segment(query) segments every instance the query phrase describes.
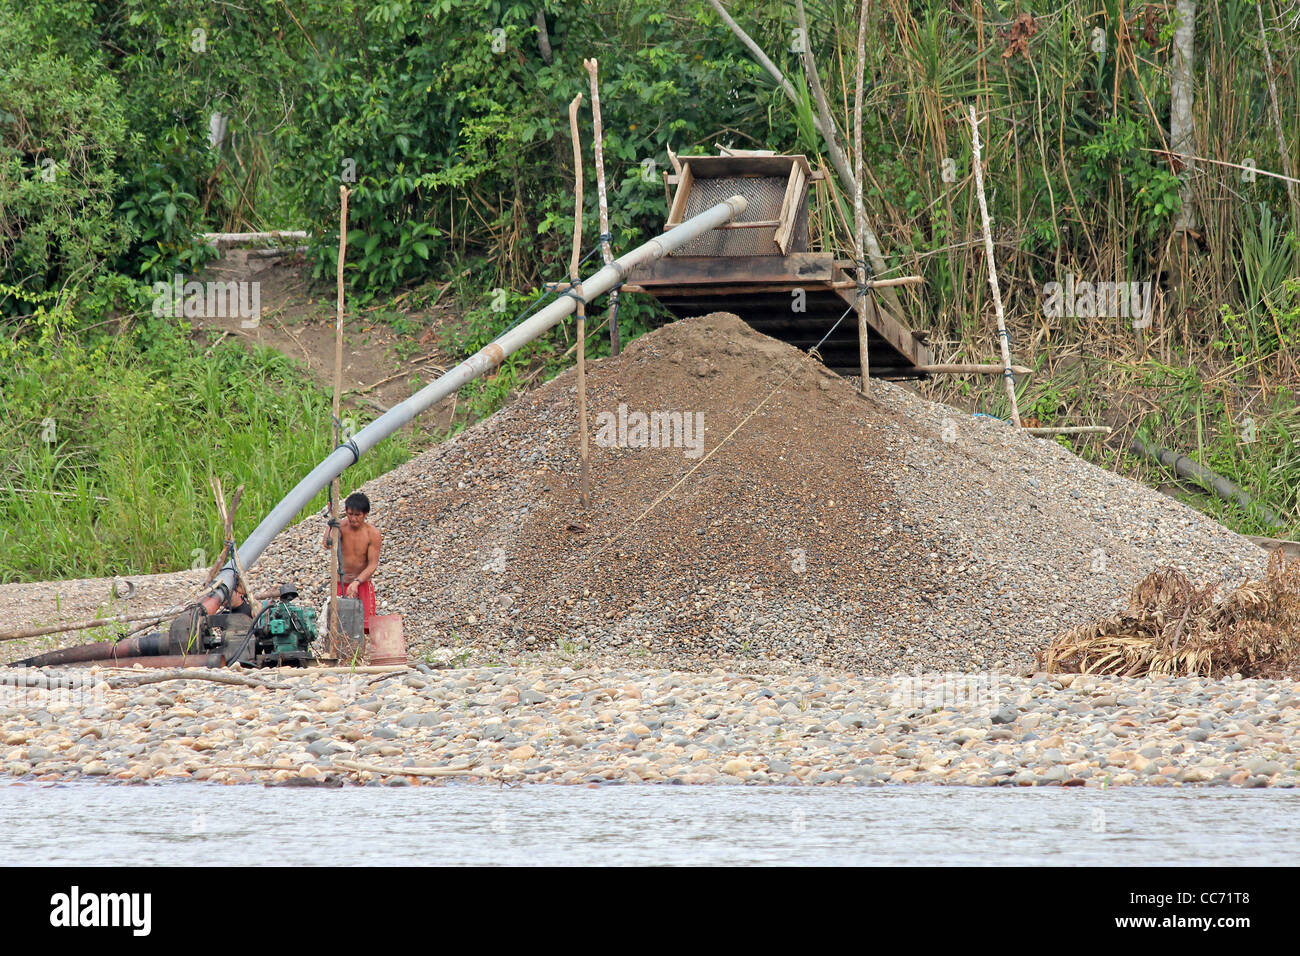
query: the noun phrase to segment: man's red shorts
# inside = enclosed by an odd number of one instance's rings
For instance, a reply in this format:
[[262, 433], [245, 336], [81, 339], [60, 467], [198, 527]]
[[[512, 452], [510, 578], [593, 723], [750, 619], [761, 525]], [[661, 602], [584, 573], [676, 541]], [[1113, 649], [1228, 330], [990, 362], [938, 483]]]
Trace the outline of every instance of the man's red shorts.
[[[372, 619], [376, 614], [376, 596], [372, 581], [368, 580], [359, 584], [357, 597], [362, 602], [364, 619], [364, 630], [368, 635]], [[337, 592], [339, 596], [346, 596], [344, 584], [340, 581]]]

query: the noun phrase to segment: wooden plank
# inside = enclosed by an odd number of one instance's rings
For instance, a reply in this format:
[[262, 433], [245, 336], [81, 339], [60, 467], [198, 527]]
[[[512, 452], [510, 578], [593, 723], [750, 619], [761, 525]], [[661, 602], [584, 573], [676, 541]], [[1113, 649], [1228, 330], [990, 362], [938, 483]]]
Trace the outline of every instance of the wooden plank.
[[628, 279], [649, 288], [659, 284], [692, 285], [782, 282], [808, 283], [827, 282], [833, 280], [832, 253], [810, 252], [779, 256], [752, 256], [732, 257], [710, 256], [668, 256], [636, 269]]
[[806, 157], [802, 155], [784, 155], [776, 156], [678, 156], [683, 168], [694, 167], [693, 174], [700, 178], [717, 178], [735, 176], [788, 177], [794, 165], [802, 166], [806, 175], [811, 174], [811, 168]]
[[670, 228], [682, 222], [689, 195], [693, 185], [694, 178], [690, 166], [685, 166], [680, 176], [666, 226]]
[[774, 239], [783, 256], [788, 254], [791, 235], [800, 211], [806, 206], [805, 193], [807, 182], [806, 174], [802, 168], [796, 165], [792, 171], [783, 200], [781, 211], [778, 217], [780, 224], [776, 230]]
[[[921, 366], [930, 364], [929, 349], [919, 342], [898, 322], [878, 308], [872, 298], [868, 295], [867, 302], [866, 318], [869, 325], [898, 351], [909, 359], [914, 365]], [[854, 305], [854, 295], [846, 289], [835, 289], [848, 306]]]

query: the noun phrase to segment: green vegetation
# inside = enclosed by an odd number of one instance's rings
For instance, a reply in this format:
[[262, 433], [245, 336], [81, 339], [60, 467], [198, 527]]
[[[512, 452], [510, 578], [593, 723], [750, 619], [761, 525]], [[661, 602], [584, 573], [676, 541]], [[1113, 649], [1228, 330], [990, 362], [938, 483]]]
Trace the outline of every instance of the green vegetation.
[[[250, 516], [259, 519], [332, 448], [329, 394], [313, 386], [289, 358], [268, 348], [250, 351], [229, 342], [202, 352], [176, 320], [110, 319], [98, 329], [75, 331], [73, 315], [97, 314], [93, 295], [40, 306], [15, 340], [0, 339], [0, 427], [6, 437], [4, 466], [0, 470], [0, 581], [164, 571], [210, 565], [222, 548], [207, 478], [221, 476], [229, 497], [240, 483], [246, 486], [237, 530], [251, 531]], [[393, 468], [407, 457], [407, 439], [399, 434], [348, 471], [349, 487]], [[311, 507], [324, 507], [323, 494]]]
[[[283, 357], [194, 344], [183, 322], [147, 316], [147, 283], [194, 272], [210, 254], [196, 232], [305, 227], [314, 236], [308, 261], [322, 282], [333, 277], [340, 184], [350, 188], [349, 301], [402, 335], [416, 331], [408, 310], [441, 298], [461, 315], [442, 345], [459, 358], [506, 328], [542, 285], [568, 271], [573, 176], [566, 108], [577, 93], [587, 158], [584, 234], [589, 249], [599, 236], [584, 57], [599, 58], [613, 247], [622, 252], [661, 228], [669, 147], [688, 154], [724, 145], [826, 155], [799, 46], [810, 48], [846, 145], [857, 22], [856, 5], [807, 0], [807, 37], [789, 0], [731, 0], [726, 7], [784, 72], [797, 95], [792, 103], [704, 1], [598, 0], [581, 6], [552, 0], [312, 0], [215, 5], [205, 0], [0, 0], [0, 449], [6, 461], [1, 506], [0, 579], [155, 570], [191, 564], [193, 549], [214, 550], [206, 477], [248, 483], [243, 515], [261, 514], [329, 445], [325, 398]], [[1021, 386], [1021, 408], [1048, 424], [1104, 422], [1117, 428], [1116, 442], [1076, 441], [1080, 454], [1155, 482], [1170, 480], [1123, 450], [1137, 431], [1214, 467], [1288, 518], [1280, 530], [1189, 489], [1197, 504], [1242, 529], [1295, 535], [1300, 466], [1295, 451], [1300, 285], [1297, 203], [1277, 177], [1169, 157], [1176, 3], [1068, 0], [1040, 13], [1019, 1], [880, 0], [869, 7], [864, 124], [867, 205], [890, 271], [926, 277], [903, 294], [909, 325], [928, 330], [940, 361], [988, 361], [997, 351], [974, 188], [966, 110], [975, 103], [983, 121], [985, 175], [1014, 355], [1037, 373]], [[1199, 3], [1194, 35], [1192, 139], [1202, 157], [1281, 173], [1300, 157], [1300, 50], [1294, 10], [1276, 0]], [[461, 396], [458, 428], [570, 364], [570, 323], [527, 348]], [[1082, 280], [1153, 283], [1151, 322], [1087, 314], [1044, 315], [1044, 285], [1071, 275]], [[809, 217], [814, 247], [846, 251], [852, 204], [830, 176]], [[999, 416], [1008, 412], [998, 381], [947, 380], [928, 387], [931, 396]], [[627, 295], [619, 317], [625, 338], [650, 327], [655, 306]], [[391, 466], [404, 451], [381, 447], [347, 477], [353, 482]], [[589, 309], [589, 355], [608, 350], [602, 302]], [[213, 149], [208, 124], [219, 112], [227, 134]], [[1276, 88], [1283, 129], [1274, 127], [1269, 84]], [[41, 439], [46, 420], [54, 421], [58, 441]]]

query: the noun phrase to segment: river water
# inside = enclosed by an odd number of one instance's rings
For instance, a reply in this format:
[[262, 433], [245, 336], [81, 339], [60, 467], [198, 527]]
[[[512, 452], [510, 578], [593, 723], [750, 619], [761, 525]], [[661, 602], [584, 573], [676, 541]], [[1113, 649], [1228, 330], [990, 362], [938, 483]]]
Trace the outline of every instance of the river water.
[[84, 782], [59, 785], [29, 783], [0, 785], [0, 865], [339, 865], [343, 864], [586, 865], [902, 864], [917, 865], [1291, 865], [1300, 853], [1300, 791], [1207, 789], [993, 789], [917, 786], [850, 788], [620, 786], [499, 788], [455, 783], [437, 787], [313, 789], [183, 784], [116, 786]]

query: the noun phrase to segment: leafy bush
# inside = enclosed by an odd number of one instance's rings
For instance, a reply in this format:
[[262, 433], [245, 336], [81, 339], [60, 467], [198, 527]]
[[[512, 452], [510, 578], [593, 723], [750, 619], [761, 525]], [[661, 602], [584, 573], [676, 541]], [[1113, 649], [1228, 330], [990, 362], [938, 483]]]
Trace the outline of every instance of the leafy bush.
[[[112, 215], [113, 197], [122, 182], [114, 163], [129, 137], [115, 79], [102, 71], [94, 58], [82, 65], [52, 50], [40, 48], [21, 60], [7, 57], [0, 65], [0, 222], [0, 282], [20, 283], [33, 292], [55, 288], [71, 280], [85, 281], [105, 261], [124, 250], [131, 236], [130, 223]], [[0, 21], [0, 48], [11, 43], [22, 46], [21, 32], [15, 21]]]
[[351, 188], [348, 276], [355, 293], [374, 296], [449, 270], [445, 264], [476, 260], [487, 265], [476, 277], [485, 300], [495, 287], [520, 288], [538, 283], [541, 270], [567, 261], [572, 217], [572, 158], [567, 119], [567, 104], [579, 91], [584, 94], [585, 234], [593, 245], [599, 233], [584, 56], [612, 52], [600, 69], [611, 232], [618, 250], [662, 227], [666, 146], [685, 149], [739, 129], [751, 131], [752, 146], [767, 141], [769, 92], [745, 82], [759, 71], [711, 19], [668, 18], [649, 0], [610, 0], [582, 10], [559, 4], [546, 6], [553, 61], [546, 64], [538, 50], [534, 4], [448, 0], [436, 6], [394, 0], [372, 6], [355, 22], [359, 32], [310, 57], [311, 93], [297, 128], [289, 132], [284, 152], [293, 159], [311, 227], [323, 237], [314, 259], [317, 276], [333, 274], [340, 183]]
[[[0, 334], [0, 487], [0, 581], [158, 572], [208, 564], [221, 548], [207, 477], [220, 476], [229, 489], [246, 484], [237, 531], [243, 534], [333, 448], [329, 396], [288, 357], [274, 350], [227, 343], [207, 351], [190, 339], [186, 320], [146, 318], [138, 324], [88, 330], [110, 312], [129, 312], [148, 291], [119, 279], [102, 283], [87, 296], [40, 297], [23, 335]], [[349, 488], [389, 470], [409, 456], [407, 438], [397, 434], [344, 473]], [[323, 494], [309, 508], [322, 507]]]

